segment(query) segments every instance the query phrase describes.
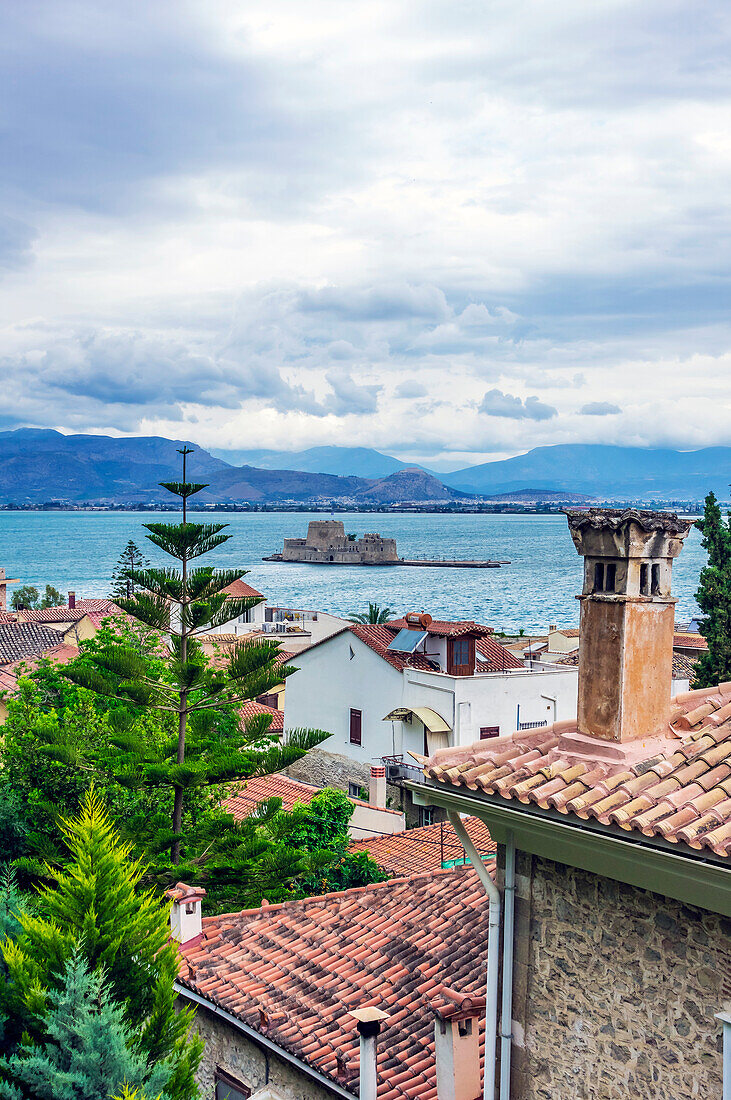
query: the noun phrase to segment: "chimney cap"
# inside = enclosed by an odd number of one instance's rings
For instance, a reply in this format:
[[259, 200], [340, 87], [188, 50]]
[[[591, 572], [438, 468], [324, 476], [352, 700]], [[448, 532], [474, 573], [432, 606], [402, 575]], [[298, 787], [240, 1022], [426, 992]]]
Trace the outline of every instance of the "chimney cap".
[[165, 893], [165, 897], [178, 904], [200, 900], [205, 897], [207, 892], [204, 888], [194, 887], [188, 885], [182, 882], [178, 882], [175, 886], [168, 889]]
[[463, 1020], [480, 1016], [484, 1012], [486, 1005], [486, 997], [478, 994], [463, 994], [442, 984], [436, 990], [429, 1004], [439, 1020]]
[[661, 531], [671, 535], [687, 535], [693, 524], [692, 520], [679, 517], [676, 513], [630, 508], [622, 509], [591, 508], [587, 509], [564, 509], [571, 530], [583, 530], [587, 528], [615, 531], [625, 523], [634, 522], [644, 531]]
[[360, 1009], [354, 1009], [350, 1011], [349, 1015], [355, 1018], [357, 1022], [357, 1029], [361, 1036], [365, 1038], [372, 1038], [378, 1035], [380, 1031], [381, 1023], [389, 1018], [389, 1014], [379, 1009], [375, 1006], [367, 1006]]

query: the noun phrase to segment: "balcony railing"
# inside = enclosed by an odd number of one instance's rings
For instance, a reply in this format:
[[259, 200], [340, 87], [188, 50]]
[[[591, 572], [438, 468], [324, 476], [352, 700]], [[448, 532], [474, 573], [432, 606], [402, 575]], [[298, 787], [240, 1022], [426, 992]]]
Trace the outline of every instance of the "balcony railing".
[[519, 723], [518, 728], [519, 731], [534, 729], [542, 727], [546, 727], [548, 724], [547, 720], [542, 720], [542, 721]]
[[416, 764], [405, 761], [403, 755], [382, 756], [382, 761], [386, 769], [386, 779], [388, 783], [400, 784], [407, 780], [418, 783], [424, 783], [425, 779], [422, 769]]

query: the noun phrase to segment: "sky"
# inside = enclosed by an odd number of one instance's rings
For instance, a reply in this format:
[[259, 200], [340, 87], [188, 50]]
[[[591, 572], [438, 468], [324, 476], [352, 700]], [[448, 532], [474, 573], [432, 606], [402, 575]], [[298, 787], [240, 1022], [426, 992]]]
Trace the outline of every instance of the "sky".
[[446, 469], [555, 443], [594, 442], [687, 449], [731, 443], [730, 231], [731, 227], [731, 7], [726, 0], [200, 0], [25, 0], [2, 5], [0, 22], [0, 431], [31, 425], [75, 432], [180, 437], [217, 450], [295, 450], [324, 445], [367, 446]]

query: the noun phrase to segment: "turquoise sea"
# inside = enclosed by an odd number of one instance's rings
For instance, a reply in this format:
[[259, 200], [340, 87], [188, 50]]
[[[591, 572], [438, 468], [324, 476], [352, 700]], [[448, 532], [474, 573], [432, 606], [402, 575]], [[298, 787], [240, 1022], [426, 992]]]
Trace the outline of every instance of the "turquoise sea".
[[[247, 581], [266, 594], [272, 605], [320, 609], [346, 615], [365, 608], [369, 599], [400, 613], [410, 609], [428, 610], [434, 618], [470, 618], [505, 630], [543, 631], [549, 623], [577, 626], [581, 568], [563, 516], [392, 514], [333, 514], [344, 521], [347, 532], [375, 531], [396, 538], [400, 554], [409, 557], [509, 560], [512, 564], [491, 570], [325, 566], [262, 562], [263, 555], [281, 551], [283, 537], [304, 535], [313, 513], [266, 513], [221, 513], [214, 518], [229, 524], [231, 539], [205, 561], [215, 566], [248, 568]], [[9, 576], [40, 587], [50, 582], [64, 593], [73, 588], [79, 597], [107, 596], [110, 576], [121, 550], [130, 537], [143, 547], [146, 521], [173, 519], [173, 514], [106, 512], [0, 512], [0, 561]], [[694, 528], [674, 568], [673, 590], [679, 601], [677, 617], [688, 619], [697, 611], [693, 595], [705, 556]], [[157, 564], [163, 557], [148, 542], [144, 553]]]

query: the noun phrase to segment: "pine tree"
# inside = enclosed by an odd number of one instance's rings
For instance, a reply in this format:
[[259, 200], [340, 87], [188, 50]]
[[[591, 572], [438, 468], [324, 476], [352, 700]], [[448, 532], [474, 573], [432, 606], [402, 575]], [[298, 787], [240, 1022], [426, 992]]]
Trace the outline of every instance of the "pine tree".
[[40, 602], [40, 608], [43, 609], [62, 606], [64, 605], [64, 598], [60, 591], [50, 584], [46, 584], [44, 595]]
[[[271, 717], [261, 714], [243, 726], [230, 721], [232, 708], [271, 690], [296, 669], [278, 663], [279, 641], [241, 641], [215, 669], [204, 655], [196, 636], [240, 616], [261, 601], [259, 597], [231, 598], [225, 590], [247, 572], [243, 569], [215, 570], [210, 567], [191, 568], [191, 562], [226, 542], [232, 536], [222, 533], [228, 524], [201, 524], [187, 521], [187, 500], [207, 486], [186, 481], [186, 457], [192, 450], [182, 448], [183, 481], [160, 484], [182, 500], [182, 523], [146, 523], [147, 538], [162, 551], [180, 562], [180, 568], [130, 570], [129, 576], [138, 589], [134, 597], [117, 601], [127, 613], [170, 639], [167, 676], [151, 676], [149, 661], [128, 646], [114, 644], [98, 649], [85, 663], [67, 667], [62, 673], [96, 693], [174, 716], [176, 726], [172, 739], [150, 743], [121, 729], [116, 741], [120, 754], [115, 773], [119, 781], [128, 787], [169, 787], [174, 792], [171, 831], [158, 839], [160, 849], [167, 845], [172, 865], [180, 865], [185, 793], [225, 782], [282, 770], [330, 735], [322, 731], [291, 730], [284, 745], [268, 735]], [[65, 746], [56, 746], [57, 759], [72, 758]]]
[[119, 558], [112, 575], [111, 582], [110, 599], [116, 600], [135, 597], [136, 587], [131, 575], [136, 571], [143, 571], [151, 567], [148, 559], [144, 557], [134, 541], [129, 539]]
[[700, 657], [695, 668], [694, 687], [707, 687], [731, 680], [731, 515], [724, 521], [715, 495], [711, 491], [706, 498], [703, 518], [695, 522], [703, 536], [702, 544], [708, 555], [707, 565], [701, 570], [699, 587], [696, 593], [696, 599], [703, 615], [700, 621], [700, 631], [708, 643], [708, 648]]
[[0, 1097], [4, 1100], [47, 1100], [101, 1100], [119, 1089], [147, 1087], [155, 1095], [161, 1095], [173, 1068], [167, 1061], [159, 1061], [150, 1067], [145, 1051], [140, 1050], [125, 1016], [123, 1004], [112, 1001], [101, 971], [91, 971], [78, 950], [67, 961], [60, 979], [60, 987], [49, 990], [47, 1010], [43, 1020], [45, 1036], [41, 1044], [24, 1046], [11, 1056], [0, 1060], [0, 1072], [6, 1080], [0, 1082]]
[[54, 991], [61, 987], [67, 963], [77, 952], [91, 971], [104, 973], [112, 1001], [124, 1007], [124, 1021], [138, 1038], [138, 1047], [151, 1066], [165, 1060], [171, 1067], [165, 1090], [168, 1100], [189, 1100], [196, 1095], [194, 1077], [203, 1047], [198, 1039], [189, 1040], [192, 1012], [176, 1012], [174, 982], [178, 972], [178, 954], [169, 939], [167, 911], [153, 892], [137, 889], [146, 868], [129, 859], [130, 846], [122, 844], [95, 792], [86, 794], [79, 817], [63, 823], [71, 859], [63, 872], [47, 867], [56, 884], [39, 889], [33, 912], [19, 913], [20, 933], [0, 946], [8, 973], [5, 987], [0, 990], [0, 1011], [12, 1026], [11, 1040], [25, 1033], [37, 1044], [46, 1039], [46, 1016]]

